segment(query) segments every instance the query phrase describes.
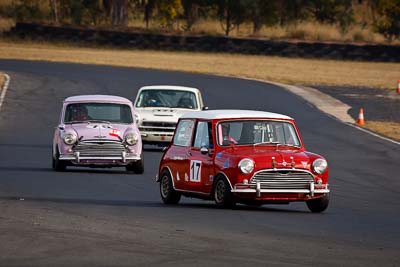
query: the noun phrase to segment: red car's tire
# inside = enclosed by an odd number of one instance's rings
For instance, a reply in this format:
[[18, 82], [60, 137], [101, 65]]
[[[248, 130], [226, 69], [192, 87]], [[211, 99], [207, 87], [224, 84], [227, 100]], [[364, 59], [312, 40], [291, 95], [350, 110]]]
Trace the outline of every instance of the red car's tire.
[[306, 201], [307, 206], [311, 212], [315, 213], [319, 213], [324, 211], [328, 208], [329, 202], [329, 194], [325, 194], [323, 197]]
[[163, 171], [165, 172], [162, 172], [159, 184], [160, 184], [160, 194], [162, 199], [165, 204], [175, 204], [179, 203], [181, 196], [181, 194], [175, 190], [173, 186], [172, 179], [168, 171]]
[[227, 181], [227, 180], [221, 177], [220, 177], [215, 181], [213, 193], [214, 200], [218, 208], [234, 208], [236, 204], [233, 194], [231, 193], [231, 189], [230, 185]]

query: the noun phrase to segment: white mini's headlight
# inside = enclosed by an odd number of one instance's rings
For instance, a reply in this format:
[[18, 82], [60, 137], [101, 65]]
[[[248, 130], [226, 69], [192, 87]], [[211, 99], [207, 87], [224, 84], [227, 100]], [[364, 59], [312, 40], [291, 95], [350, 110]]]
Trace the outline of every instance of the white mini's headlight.
[[239, 162], [238, 167], [240, 169], [242, 173], [247, 174], [251, 173], [253, 171], [254, 167], [254, 161], [248, 158], [244, 158], [246, 159], [243, 159]]
[[129, 133], [125, 136], [125, 140], [128, 145], [135, 145], [137, 143], [138, 139], [138, 135], [134, 133]]
[[65, 144], [70, 145], [72, 145], [76, 143], [77, 139], [77, 135], [73, 133], [69, 133], [65, 134], [63, 139]]
[[313, 163], [312, 165], [313, 169], [317, 174], [321, 174], [324, 173], [327, 168], [328, 165], [326, 160], [322, 159], [316, 159]]

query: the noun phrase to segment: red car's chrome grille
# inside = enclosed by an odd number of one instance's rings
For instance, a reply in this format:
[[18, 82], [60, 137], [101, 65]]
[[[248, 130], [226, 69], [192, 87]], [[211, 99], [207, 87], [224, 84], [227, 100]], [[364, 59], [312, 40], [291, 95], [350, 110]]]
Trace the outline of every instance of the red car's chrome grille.
[[310, 183], [314, 181], [314, 178], [312, 174], [306, 171], [298, 170], [293, 170], [263, 170], [255, 173], [251, 179], [249, 183], [255, 183], [260, 182], [261, 188], [268, 189], [310, 189]]
[[89, 141], [82, 141], [77, 144], [73, 149], [73, 152], [80, 152], [81, 157], [82, 156], [119, 156], [124, 152], [128, 152], [125, 147], [122, 143], [118, 141], [102, 140], [101, 141], [97, 140], [91, 140]]

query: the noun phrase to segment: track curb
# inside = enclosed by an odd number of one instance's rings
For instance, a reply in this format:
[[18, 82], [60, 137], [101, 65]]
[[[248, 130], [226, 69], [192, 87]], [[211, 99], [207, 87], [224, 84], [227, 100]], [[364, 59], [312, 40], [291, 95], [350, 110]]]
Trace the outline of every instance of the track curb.
[[301, 97], [321, 111], [335, 118], [339, 121], [349, 126], [357, 129], [361, 131], [369, 134], [373, 136], [392, 143], [395, 144], [400, 145], [400, 142], [397, 141], [356, 125], [354, 119], [348, 114], [348, 110], [352, 107], [339, 100], [316, 89], [311, 87], [301, 87], [288, 85], [277, 83], [272, 82], [271, 84], [275, 84], [282, 87], [291, 92]]
[[3, 86], [0, 91], [1, 91], [0, 98], [0, 111], [2, 106], [2, 105], [5, 98], [6, 93], [11, 79], [9, 75], [4, 73], [5, 81]]
[[376, 133], [364, 128], [360, 127], [356, 125], [354, 119], [348, 114], [348, 110], [352, 107], [339, 100], [312, 87], [298, 86], [291, 85], [259, 79], [246, 77], [225, 75], [216, 75], [218, 76], [234, 78], [238, 78], [246, 80], [266, 83], [278, 86], [300, 97], [310, 104], [330, 117], [344, 124], [385, 141], [387, 141], [400, 146], [400, 142]]

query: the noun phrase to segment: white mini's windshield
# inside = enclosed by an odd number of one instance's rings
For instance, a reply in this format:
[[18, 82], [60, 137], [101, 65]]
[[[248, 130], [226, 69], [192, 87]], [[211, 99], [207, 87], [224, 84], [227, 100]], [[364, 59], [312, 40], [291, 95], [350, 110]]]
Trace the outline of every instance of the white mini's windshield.
[[157, 90], [151, 89], [153, 90], [142, 90], [140, 94], [136, 103], [136, 107], [140, 108], [147, 107], [165, 107], [176, 108], [193, 109], [197, 109], [197, 103], [195, 93], [189, 91], [173, 90]]
[[217, 128], [218, 134], [218, 141], [219, 145], [226, 146], [231, 144], [240, 145], [257, 145], [270, 144], [279, 145], [300, 146], [300, 142], [293, 125], [289, 122], [264, 120], [242, 120], [238, 121], [228, 121], [219, 123]]
[[124, 104], [102, 103], [75, 103], [73, 104], [69, 104], [66, 108], [64, 119], [64, 123], [72, 123], [92, 121], [98, 121], [118, 123], [129, 124], [133, 122], [131, 109], [130, 106]]

